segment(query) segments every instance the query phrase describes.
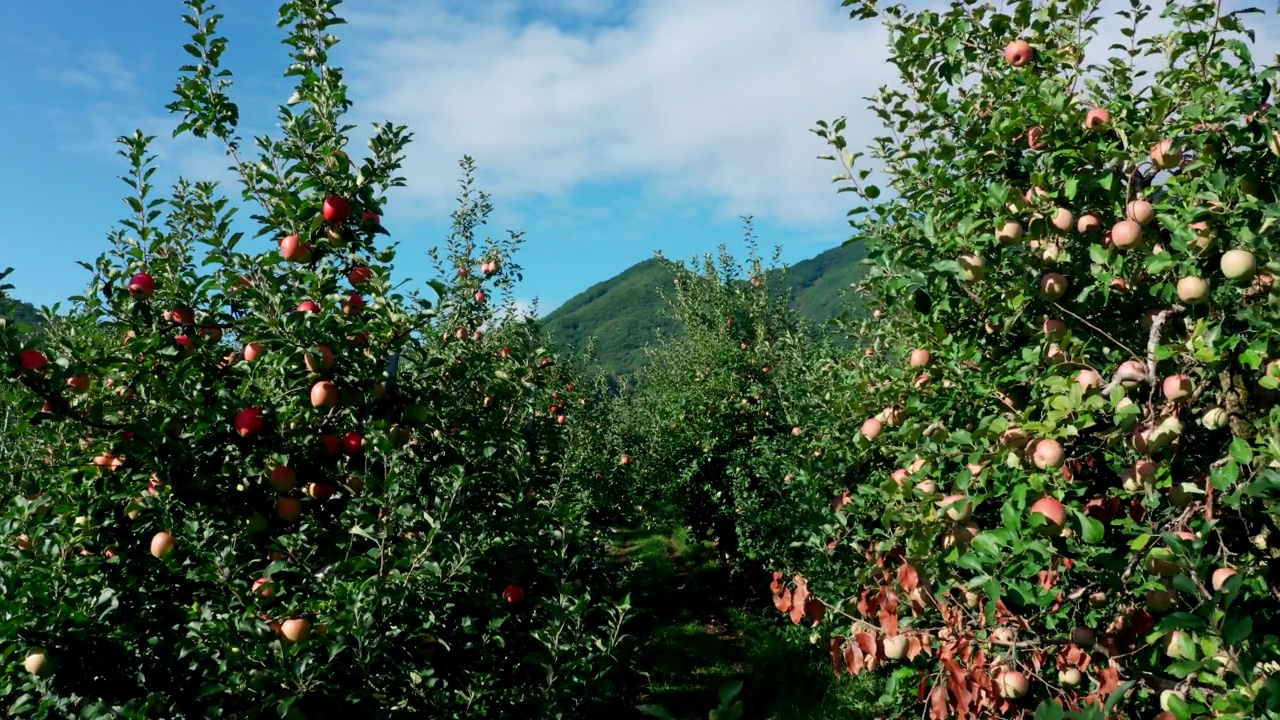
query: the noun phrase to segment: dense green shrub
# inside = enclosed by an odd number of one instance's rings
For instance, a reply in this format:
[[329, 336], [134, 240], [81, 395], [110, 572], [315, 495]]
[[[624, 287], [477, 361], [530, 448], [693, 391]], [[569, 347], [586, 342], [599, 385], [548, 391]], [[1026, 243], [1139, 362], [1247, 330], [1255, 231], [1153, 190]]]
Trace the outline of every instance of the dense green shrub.
[[549, 353], [541, 330], [488, 297], [511, 287], [518, 235], [498, 243], [475, 235], [490, 209], [467, 160], [453, 235], [435, 260], [450, 279], [431, 283], [435, 298], [401, 292], [381, 215], [409, 136], [402, 126], [378, 126], [364, 160], [347, 156], [341, 115], [348, 105], [339, 70], [327, 64], [337, 3], [287, 2], [280, 9], [299, 80], [293, 102], [280, 108], [283, 139], [258, 138], [259, 159], [243, 159], [215, 15], [207, 3], [189, 0], [195, 57], [177, 87], [180, 131], [223, 141], [238, 170], [259, 231], [252, 240], [232, 230], [233, 210], [214, 184], [179, 181], [166, 199], [147, 182], [156, 169], [144, 134], [121, 138], [135, 211], [92, 267], [94, 283], [52, 331], [36, 339], [3, 334], [4, 389], [22, 388], [24, 414], [40, 419], [26, 439], [37, 449], [4, 470], [19, 485], [0, 515], [5, 557], [0, 566], [0, 652], [9, 671], [0, 694], [7, 715], [44, 717], [361, 717], [391, 712], [418, 717], [591, 717], [618, 659], [626, 607], [598, 594], [612, 584], [602, 545], [582, 523], [581, 487], [563, 472], [567, 441], [559, 416], [544, 412], [574, 382]]
[[[1091, 718], [1275, 717], [1280, 711], [1275, 571], [1280, 421], [1271, 366], [1277, 354], [1276, 235], [1279, 137], [1267, 101], [1278, 68], [1254, 66], [1243, 15], [1211, 2], [1177, 0], [1161, 3], [1169, 30], [1154, 31], [1152, 11], [1138, 3], [1110, 18], [1086, 2], [961, 3], [939, 12], [845, 0], [856, 18], [879, 16], [890, 30], [892, 58], [902, 81], [871, 99], [886, 128], [870, 149], [893, 193], [883, 202], [873, 175], [845, 139], [846, 121], [824, 122], [815, 131], [830, 143], [846, 188], [867, 204], [853, 211], [856, 230], [869, 247], [868, 307], [882, 308], [854, 340], [874, 350], [847, 404], [865, 409], [863, 431], [832, 446], [796, 477], [836, 499], [828, 521], [810, 534], [808, 557], [774, 579], [777, 607], [821, 631], [836, 670], [908, 669], [930, 718], [1061, 717], [1067, 711]], [[1107, 22], [1126, 27], [1127, 41], [1106, 49], [1097, 44]], [[1242, 273], [1233, 265], [1251, 257], [1257, 266]]]

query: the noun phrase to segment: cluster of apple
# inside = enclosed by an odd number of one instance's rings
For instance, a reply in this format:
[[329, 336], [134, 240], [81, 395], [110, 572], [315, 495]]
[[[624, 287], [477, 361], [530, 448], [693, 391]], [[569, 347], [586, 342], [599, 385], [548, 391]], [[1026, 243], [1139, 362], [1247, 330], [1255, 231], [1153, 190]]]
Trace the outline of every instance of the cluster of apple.
[[[1121, 358], [1110, 372], [1090, 366], [1081, 347], [1068, 347], [1069, 323], [1050, 314], [1034, 324], [1034, 337], [1050, 367], [1068, 370], [1089, 409], [1106, 407], [1114, 413], [1115, 431], [1104, 436], [1122, 438], [1125, 444], [1108, 446], [1138, 459], [1118, 471], [1130, 518], [1149, 521], [1141, 498], [1153, 498], [1158, 478], [1182, 472], [1174, 452], [1185, 446], [1183, 418], [1194, 411], [1209, 434], [1227, 427], [1232, 417], [1213, 387], [1202, 387], [1191, 356], [1174, 354], [1178, 368], [1161, 376], [1162, 357], [1155, 352], [1171, 318], [1205, 312], [1214, 284], [1235, 290], [1221, 296], [1246, 305], [1270, 292], [1275, 282], [1248, 247], [1216, 247], [1227, 235], [1211, 226], [1211, 216], [1226, 216], [1225, 199], [1186, 200], [1205, 204], [1193, 222], [1162, 216], [1164, 205], [1186, 193], [1179, 171], [1217, 152], [1211, 144], [1195, 153], [1168, 136], [1152, 144], [1146, 153], [1146, 184], [1157, 176], [1174, 178], [1171, 183], [1127, 192], [1119, 216], [1107, 219], [1105, 210], [1068, 207], [1044, 187], [1036, 186], [1008, 198], [1005, 213], [991, 223], [997, 248], [1021, 248], [1034, 265], [1051, 266], [1065, 259], [1068, 248], [1093, 246], [1089, 258], [1138, 257], [1142, 249], [1156, 256], [1178, 252], [1167, 239], [1173, 234], [1185, 241], [1186, 256], [1153, 268], [1182, 267], [1170, 286], [1178, 304], [1146, 311], [1142, 318], [1144, 357]], [[1192, 567], [1187, 552], [1199, 538], [1184, 513], [1208, 488], [1205, 474], [1188, 483], [1176, 477], [1165, 499], [1172, 513], [1154, 523], [1183, 543], [1150, 541], [1138, 565], [1160, 586], [1146, 594], [1145, 607], [1122, 614], [1123, 622], [1096, 637], [1090, 628], [1078, 628], [1059, 656], [1059, 684], [1066, 689], [1082, 685], [1095, 645], [1111, 657], [1123, 656], [1157, 627], [1157, 617], [1193, 603], [1173, 588], [1172, 578], [1204, 572], [1201, 594], [1216, 602], [1236, 591], [1240, 571], [1221, 558], [1210, 569]], [[977, 461], [967, 463], [957, 479], [962, 488], [1003, 466], [1027, 468], [1072, 480], [1067, 460], [1092, 467], [1091, 449], [1066, 447], [1057, 437], [1036, 437], [1008, 417], [992, 426], [991, 444]], [[945, 525], [940, 541], [946, 550], [971, 544], [983, 531], [974, 521], [975, 499], [961, 490], [945, 490], [930, 475], [943, 470], [920, 456], [890, 473], [895, 486], [910, 496], [931, 501]], [[1047, 537], [1070, 537], [1069, 507], [1047, 487], [1026, 506], [1026, 526]], [[1073, 284], [1066, 272], [1038, 269], [1033, 291], [1052, 314], [1055, 309], [1081, 321], [1075, 345], [1097, 328], [1062, 304]], [[987, 288], [988, 258], [974, 248], [957, 254], [958, 278], [976, 301]], [[887, 430], [906, 423], [906, 410], [900, 401], [861, 421], [862, 445], [876, 443]], [[1017, 668], [991, 665], [993, 687], [1005, 700], [1017, 700], [1028, 693], [1029, 677]], [[920, 347], [908, 353], [906, 383], [918, 391], [933, 382], [935, 358], [930, 348]], [[1081, 501], [1083, 514], [1105, 522], [1122, 514], [1120, 496]], [[1029, 42], [1017, 40], [1006, 45], [1003, 59], [1016, 69], [1031, 65], [1037, 54]], [[1096, 105], [1085, 112], [1080, 126], [1085, 133], [1109, 132], [1112, 111]], [[897, 660], [907, 652], [905, 635], [889, 633], [869, 652]], [[1175, 630], [1163, 633], [1158, 643], [1169, 658], [1183, 658], [1187, 632]], [[1048, 148], [1046, 128], [1035, 126], [1021, 135], [1033, 152]], [[948, 432], [943, 422], [932, 422], [919, 435], [942, 444]], [[1137, 288], [1118, 275], [1108, 280], [1111, 292], [1132, 296]], [[996, 646], [1013, 645], [1009, 627], [1000, 626], [986, 640]], [[1245, 199], [1258, 197], [1258, 184], [1246, 179], [1239, 187]], [[1018, 401], [997, 391], [1004, 408], [1016, 414], [1023, 409]], [[1088, 595], [1091, 608], [1107, 604], [1105, 592]], [[1129, 397], [1149, 386], [1153, 404]], [[1280, 156], [1280, 132], [1268, 139], [1270, 151]], [[849, 492], [836, 493], [835, 511], [851, 501]], [[1280, 376], [1280, 359], [1267, 364], [1266, 376]], [[969, 608], [980, 607], [978, 594], [965, 590]], [[1046, 570], [1040, 581], [1056, 583], [1054, 570]], [[1214, 258], [1219, 280], [1204, 266]], [[984, 332], [990, 337], [999, 331], [988, 321]], [[1110, 675], [1098, 687], [1115, 687]], [[943, 380], [946, 387], [956, 387], [960, 380]], [[1008, 251], [1002, 257], [1024, 257]], [[1034, 647], [1039, 639], [1020, 643]]]

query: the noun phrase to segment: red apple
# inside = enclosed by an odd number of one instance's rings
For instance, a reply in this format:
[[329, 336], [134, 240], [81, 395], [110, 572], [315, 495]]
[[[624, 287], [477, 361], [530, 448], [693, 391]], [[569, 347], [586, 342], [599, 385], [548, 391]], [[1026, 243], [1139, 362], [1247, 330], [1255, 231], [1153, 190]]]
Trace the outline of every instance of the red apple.
[[1145, 602], [1147, 608], [1153, 612], [1160, 613], [1167, 612], [1172, 609], [1177, 602], [1178, 597], [1176, 591], [1169, 589], [1154, 589], [1148, 592]]
[[620, 464], [624, 466], [631, 464], [631, 456], [623, 454], [620, 459]]
[[1201, 304], [1208, 299], [1209, 291], [1208, 283], [1202, 278], [1192, 275], [1181, 277], [1176, 286], [1176, 292], [1180, 300], [1186, 304], [1192, 306]]
[[[1050, 221], [1053, 226], [1058, 232], [1065, 233], [1069, 232], [1076, 224], [1074, 215], [1069, 209], [1058, 207], [1051, 216]], [[1055, 260], [1058, 255], [1055, 254], [1051, 256]], [[1046, 260], [1051, 259], [1046, 256]]]
[[152, 276], [145, 272], [141, 272], [134, 275], [130, 280], [127, 286], [128, 293], [135, 299], [149, 299], [154, 295], [155, 283]]
[[307, 494], [311, 497], [318, 500], [325, 500], [331, 498], [336, 491], [336, 484], [326, 481], [310, 483], [307, 488]]
[[1030, 509], [1030, 515], [1040, 514], [1047, 522], [1042, 531], [1048, 535], [1056, 535], [1060, 534], [1066, 521], [1065, 509], [1061, 502], [1051, 496], [1046, 496], [1035, 502]]
[[1191, 378], [1184, 375], [1179, 374], [1167, 376], [1163, 381], [1162, 389], [1165, 396], [1169, 401], [1178, 402], [1186, 399], [1191, 396], [1193, 389]]
[[280, 631], [284, 638], [292, 643], [300, 643], [305, 641], [311, 636], [311, 625], [309, 621], [304, 618], [292, 618], [281, 622]]
[[362, 213], [362, 224], [364, 225], [376, 227], [380, 225], [380, 217], [375, 213], [371, 211], [366, 211]]
[[160, 531], [153, 536], [150, 543], [150, 552], [154, 557], [161, 559], [170, 553], [173, 549], [175, 545], [175, 540], [172, 534], [166, 531]]
[[1117, 222], [1111, 229], [1110, 233], [1113, 245], [1121, 251], [1134, 248], [1140, 243], [1142, 235], [1142, 226], [1134, 220], [1127, 219]]
[[246, 438], [259, 436], [266, 430], [266, 417], [262, 408], [250, 407], [240, 411], [235, 418], [234, 427], [240, 436]]
[[878, 419], [873, 417], [865, 420], [861, 427], [861, 433], [868, 441], [872, 441], [876, 440], [883, 430], [883, 423]]
[[312, 250], [309, 244], [302, 242], [301, 238], [297, 235], [289, 235], [280, 240], [280, 254], [283, 259], [290, 262], [305, 263], [310, 261]]
[[190, 355], [194, 350], [194, 344], [190, 337], [185, 334], [180, 334], [175, 337], [175, 343], [179, 349], [182, 356]]
[[361, 433], [354, 431], [350, 431], [343, 436], [341, 443], [343, 453], [349, 456], [353, 456], [358, 455], [363, 452], [364, 446], [364, 437]]
[[348, 271], [347, 278], [350, 284], [355, 287], [360, 287], [371, 281], [374, 276], [372, 270], [365, 266], [357, 266]]
[[358, 292], [352, 292], [347, 301], [342, 302], [342, 311], [345, 315], [352, 316], [357, 315], [362, 312], [366, 304], [364, 299]]
[[1027, 133], [1027, 142], [1030, 149], [1035, 150], [1039, 150], [1045, 147], [1044, 139], [1045, 131], [1043, 127], [1037, 126], [1030, 129]]
[[1153, 205], [1148, 200], [1138, 199], [1129, 202], [1126, 207], [1126, 218], [1136, 222], [1142, 226], [1149, 225], [1155, 218], [1155, 213]]
[[88, 390], [91, 382], [89, 377], [84, 375], [76, 375], [67, 378], [66, 383], [69, 390], [75, 394], [82, 394]]
[[1083, 214], [1077, 220], [1076, 226], [1078, 234], [1088, 235], [1096, 232], [1101, 229], [1101, 222], [1097, 215], [1091, 214]]
[[1086, 115], [1084, 123], [1084, 127], [1088, 130], [1098, 130], [1110, 124], [1111, 120], [1110, 114], [1108, 110], [1104, 108], [1092, 108]]
[[1033, 463], [1041, 470], [1055, 469], [1061, 467], [1064, 461], [1064, 451], [1060, 443], [1053, 439], [1042, 439], [1036, 443], [1033, 453]]
[[335, 456], [339, 454], [341, 447], [341, 442], [336, 436], [329, 434], [318, 435], [317, 441], [322, 454], [328, 456]]
[[1040, 292], [1043, 297], [1050, 301], [1057, 301], [1066, 293], [1068, 286], [1067, 278], [1058, 273], [1051, 272], [1042, 276], [1039, 286]]
[[1025, 676], [1021, 672], [1014, 670], [1005, 670], [996, 677], [1001, 697], [1008, 699], [1018, 699], [1023, 697], [1027, 693], [1028, 687], [1028, 682]]
[[272, 585], [272, 578], [262, 577], [255, 580], [251, 589], [251, 594], [265, 598], [271, 598], [274, 594], [274, 589]]
[[264, 350], [261, 343], [251, 342], [245, 345], [242, 353], [245, 360], [251, 363], [260, 358]]
[[[997, 242], [1003, 245], [1011, 245], [1015, 243], [1023, 237], [1023, 230], [1021, 224], [1015, 220], [1010, 220], [1001, 225], [996, 231], [995, 235]], [[873, 312], [873, 317], [878, 318], [882, 315], [881, 311], [878, 309]]]
[[176, 307], [171, 310], [171, 318], [173, 323], [179, 325], [192, 325], [195, 323], [194, 312], [190, 307]]
[[522, 602], [525, 597], [525, 591], [519, 585], [513, 584], [506, 587], [502, 592], [501, 596], [506, 602], [514, 604]]
[[48, 652], [46, 648], [42, 647], [32, 647], [27, 652], [24, 659], [24, 669], [30, 674], [34, 676], [40, 676], [46, 673], [52, 665], [48, 661]]
[[339, 398], [339, 393], [336, 386], [332, 381], [318, 381], [312, 387], [310, 393], [310, 400], [313, 407], [318, 408], [334, 407], [338, 404]]
[[928, 366], [931, 362], [932, 357], [930, 352], [926, 349], [918, 348], [911, 351], [909, 358], [909, 365], [913, 368], [919, 368]]
[[1158, 169], [1168, 169], [1177, 165], [1181, 159], [1181, 151], [1175, 147], [1171, 139], [1165, 139], [1152, 146], [1149, 154], [1153, 165]]
[[33, 374], [41, 372], [45, 370], [49, 363], [47, 356], [41, 351], [33, 349], [24, 349], [18, 353], [18, 364], [19, 370], [23, 373]]
[[1214, 570], [1211, 577], [1211, 583], [1215, 592], [1222, 592], [1229, 579], [1237, 574], [1237, 571], [1231, 568], [1223, 567]]
[[276, 502], [276, 513], [278, 517], [288, 522], [296, 521], [301, 515], [302, 509], [301, 501], [297, 498], [285, 496], [280, 496]]
[[279, 492], [289, 492], [293, 490], [297, 487], [297, 479], [296, 472], [288, 466], [281, 465], [274, 468], [271, 473], [269, 479], [270, 485]]
[[304, 353], [304, 364], [309, 372], [319, 375], [327, 374], [331, 369], [334, 361], [334, 356], [332, 350], [325, 345], [321, 344], [317, 344], [313, 349]]
[[1030, 44], [1024, 40], [1016, 40], [1009, 43], [1004, 50], [1004, 58], [1006, 62], [1015, 67], [1021, 68], [1029, 64], [1032, 60], [1034, 56], [1034, 51]]
[[958, 522], [963, 522], [969, 519], [971, 515], [973, 507], [972, 502], [964, 495], [955, 494], [946, 496], [938, 503], [939, 508], [947, 507], [946, 512], [947, 517], [953, 521]]
[[297, 311], [299, 312], [312, 314], [319, 313], [321, 309], [317, 303], [311, 300], [306, 300], [297, 305]]
[[346, 220], [350, 211], [350, 205], [348, 200], [340, 196], [328, 196], [323, 202], [322, 212], [325, 220], [331, 224], [340, 224]]
[[486, 299], [486, 294], [482, 291], [476, 291], [473, 297], [477, 303], [484, 303]]

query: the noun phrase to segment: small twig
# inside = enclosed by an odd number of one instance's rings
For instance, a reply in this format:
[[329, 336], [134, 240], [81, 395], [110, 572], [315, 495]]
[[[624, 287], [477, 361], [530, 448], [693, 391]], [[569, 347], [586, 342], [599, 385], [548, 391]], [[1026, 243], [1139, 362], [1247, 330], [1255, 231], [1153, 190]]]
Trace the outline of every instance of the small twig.
[[1178, 303], [1157, 313], [1152, 320], [1147, 345], [1146, 360], [1147, 382], [1154, 388], [1156, 384], [1156, 351], [1159, 345], [1164, 324], [1169, 317], [1174, 314], [1179, 314], [1185, 311], [1185, 307]]
[[1132, 349], [1117, 339], [1079, 315], [1055, 302], [1054, 307], [1071, 316], [1083, 323], [1089, 328], [1103, 336], [1128, 353], [1133, 356], [1138, 355]]

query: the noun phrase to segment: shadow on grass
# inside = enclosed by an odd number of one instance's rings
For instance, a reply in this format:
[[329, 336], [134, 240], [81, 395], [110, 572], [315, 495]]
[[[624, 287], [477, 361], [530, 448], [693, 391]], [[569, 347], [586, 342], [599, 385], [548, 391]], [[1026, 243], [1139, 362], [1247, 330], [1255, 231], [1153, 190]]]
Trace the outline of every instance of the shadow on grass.
[[631, 566], [630, 592], [636, 616], [627, 631], [638, 640], [627, 696], [610, 711], [612, 719], [649, 717], [634, 709], [641, 704], [658, 706], [678, 720], [704, 719], [721, 704], [719, 691], [728, 684], [741, 680], [742, 715], [724, 716], [755, 720], [782, 718], [794, 720], [895, 717], [894, 707], [878, 704], [885, 687], [885, 677], [833, 677], [827, 656], [810, 644], [808, 636], [772, 608], [763, 574], [749, 581], [721, 563], [718, 552], [707, 544], [690, 542], [682, 530], [667, 534], [648, 532], [619, 533], [614, 555]]

